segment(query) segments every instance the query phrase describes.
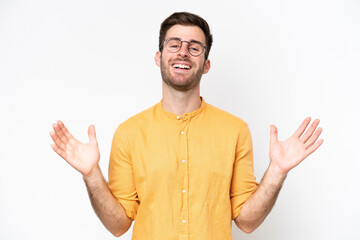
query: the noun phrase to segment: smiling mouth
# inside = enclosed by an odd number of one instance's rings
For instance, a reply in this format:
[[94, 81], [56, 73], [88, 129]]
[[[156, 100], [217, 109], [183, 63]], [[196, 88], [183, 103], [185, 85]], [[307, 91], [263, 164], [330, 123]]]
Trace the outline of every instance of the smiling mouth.
[[186, 64], [173, 64], [172, 67], [176, 69], [182, 69], [187, 70], [191, 69], [191, 66]]

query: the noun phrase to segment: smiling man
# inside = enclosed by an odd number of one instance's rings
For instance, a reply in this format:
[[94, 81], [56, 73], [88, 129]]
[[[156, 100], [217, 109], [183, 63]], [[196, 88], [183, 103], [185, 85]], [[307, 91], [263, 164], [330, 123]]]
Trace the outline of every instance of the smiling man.
[[159, 41], [159, 50], [155, 56], [155, 62], [161, 68], [163, 97], [159, 103], [120, 124], [113, 137], [109, 168], [109, 183], [105, 182], [98, 164], [100, 158], [94, 126], [89, 127], [89, 144], [81, 143], [73, 137], [61, 121], [53, 124], [54, 132], [49, 133], [55, 143], [51, 145], [58, 154], [83, 175], [94, 210], [107, 229], [116, 236], [120, 236], [128, 230], [133, 220], [135, 221], [132, 240], [168, 240], [183, 239], [210, 240], [232, 240], [231, 225], [233, 219], [240, 229], [248, 233], [252, 232], [261, 224], [272, 208], [288, 172], [302, 161], [322, 144], [323, 140], [318, 140], [321, 130], [318, 126], [319, 119], [310, 124], [310, 118], [306, 118], [292, 136], [283, 142], [278, 140], [276, 127], [272, 125], [270, 129], [270, 164], [260, 184], [256, 182], [254, 174], [251, 136], [247, 124], [241, 119], [206, 103], [200, 95], [200, 78], [210, 70], [210, 62], [208, 58], [212, 43], [212, 36], [205, 20], [198, 16], [187, 12], [173, 13], [161, 25]]
[[[163, 81], [167, 86], [162, 86], [167, 88], [167, 91], [173, 89], [177, 91], [184, 92], [194, 89], [199, 89], [201, 76], [209, 71], [210, 67], [210, 61], [203, 56], [201, 58], [200, 55], [205, 55], [208, 50], [205, 45], [206, 40], [203, 32], [201, 28], [197, 26], [192, 26], [174, 25], [167, 31], [165, 39], [160, 39], [160, 51], [156, 53], [155, 60], [157, 64], [161, 69], [161, 73]], [[162, 51], [165, 46], [166, 51]], [[182, 48], [183, 42], [185, 46]], [[212, 36], [211, 38], [210, 45], [212, 41]], [[210, 49], [211, 44], [208, 48]]]

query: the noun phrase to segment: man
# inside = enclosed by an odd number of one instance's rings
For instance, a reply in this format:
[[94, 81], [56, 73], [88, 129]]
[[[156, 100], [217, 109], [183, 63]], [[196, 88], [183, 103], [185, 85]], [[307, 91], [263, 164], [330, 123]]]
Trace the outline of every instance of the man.
[[114, 135], [109, 166], [109, 184], [105, 182], [98, 164], [100, 156], [93, 124], [88, 128], [89, 143], [85, 144], [78, 142], [60, 121], [53, 125], [54, 131], [50, 134], [54, 142], [51, 148], [83, 175], [94, 210], [107, 229], [116, 236], [124, 234], [136, 218], [133, 233], [133, 239], [207, 239], [232, 239], [230, 221], [234, 220], [237, 226], [245, 232], [250, 233], [262, 223], [274, 204], [288, 172], [319, 147], [324, 140], [318, 140], [322, 128], [317, 128], [320, 120], [315, 120], [306, 131], [311, 119], [307, 117], [292, 136], [284, 142], [278, 140], [276, 127], [271, 124], [270, 135], [270, 164], [260, 184], [256, 183], [253, 171], [252, 146], [250, 133], [246, 123], [238, 118], [206, 103], [200, 96], [200, 77], [210, 70], [210, 62], [208, 57], [212, 42], [212, 37], [207, 22], [197, 15], [182, 12], [173, 14], [164, 21], [161, 26], [158, 51], [155, 56], [155, 62], [161, 68], [163, 97], [161, 102], [124, 122], [119, 126]]

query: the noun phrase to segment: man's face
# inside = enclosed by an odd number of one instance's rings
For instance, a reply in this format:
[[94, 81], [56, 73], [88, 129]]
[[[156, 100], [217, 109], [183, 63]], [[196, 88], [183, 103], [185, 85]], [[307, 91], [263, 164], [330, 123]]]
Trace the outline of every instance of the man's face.
[[[188, 91], [198, 86], [202, 75], [208, 72], [210, 68], [210, 61], [205, 59], [205, 51], [199, 56], [195, 57], [189, 54], [187, 47], [188, 43], [183, 41], [181, 49], [178, 52], [174, 53], [169, 52], [164, 45], [162, 52], [157, 52], [155, 56], [156, 65], [160, 66], [163, 80], [168, 86], [180, 91]], [[201, 28], [194, 26], [175, 25], [169, 29], [166, 34], [165, 39], [172, 38], [178, 38], [189, 42], [193, 40], [201, 42], [205, 47], [205, 36]]]

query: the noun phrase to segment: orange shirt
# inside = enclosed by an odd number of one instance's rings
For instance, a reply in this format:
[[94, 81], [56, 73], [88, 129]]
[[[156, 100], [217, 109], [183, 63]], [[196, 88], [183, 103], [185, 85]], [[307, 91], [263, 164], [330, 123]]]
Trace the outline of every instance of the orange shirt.
[[231, 223], [239, 214], [243, 204], [256, 189], [257, 185], [254, 174], [252, 145], [251, 136], [247, 125], [243, 120], [202, 101], [201, 108], [181, 116], [168, 112], [162, 107], [161, 102], [120, 124], [114, 135], [109, 164], [109, 188], [125, 210], [128, 217], [135, 220], [132, 240], [232, 240]]

